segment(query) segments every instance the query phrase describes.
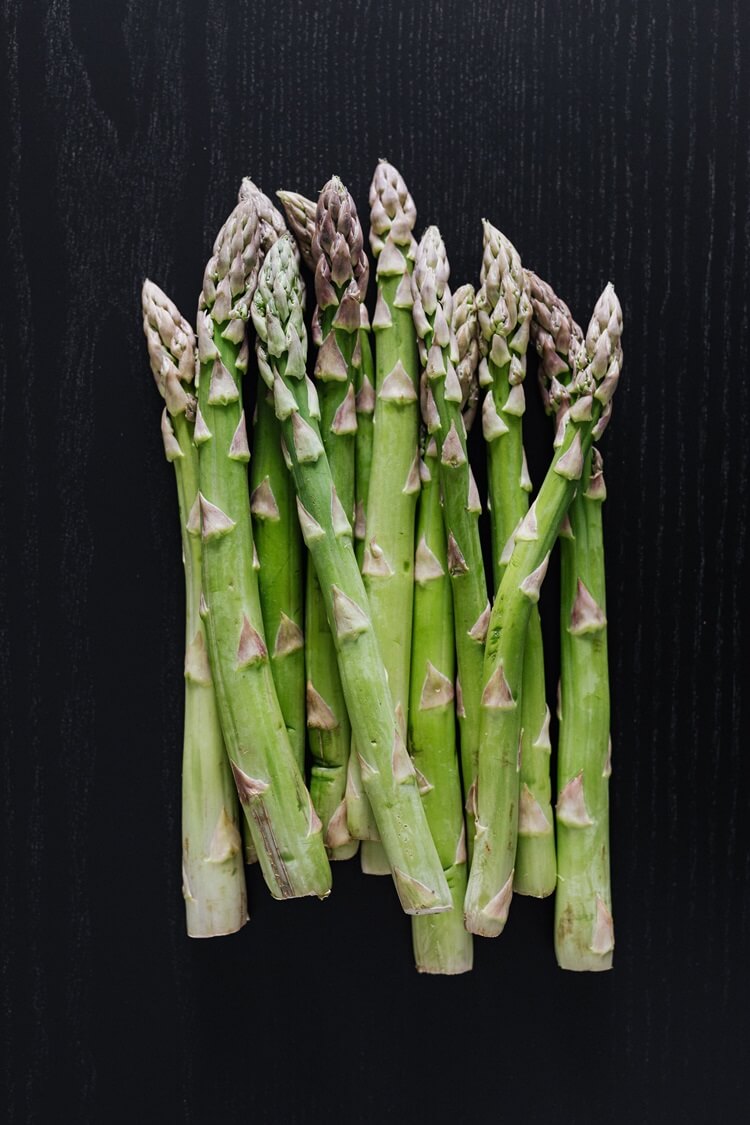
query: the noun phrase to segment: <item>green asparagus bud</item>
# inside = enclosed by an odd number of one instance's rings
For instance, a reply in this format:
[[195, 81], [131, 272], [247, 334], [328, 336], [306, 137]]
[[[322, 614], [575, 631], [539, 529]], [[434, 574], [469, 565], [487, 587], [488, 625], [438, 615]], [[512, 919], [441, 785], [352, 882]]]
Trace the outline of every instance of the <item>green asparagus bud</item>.
[[161, 425], [166, 459], [175, 465], [186, 589], [185, 709], [182, 772], [182, 874], [188, 936], [195, 937], [217, 936], [237, 931], [247, 920], [246, 888], [242, 862], [238, 802], [229, 763], [226, 756], [208, 658], [205, 628], [199, 612], [201, 592], [201, 541], [188, 533], [187, 525], [198, 494], [198, 452], [193, 442], [195, 349], [193, 330], [171, 301], [154, 283], [146, 280], [142, 292], [143, 323], [153, 375], [166, 404]]
[[289, 238], [281, 238], [267, 256], [252, 309], [253, 320], [263, 347], [259, 351], [259, 371], [273, 392], [276, 412], [281, 424], [294, 475], [302, 531], [320, 582], [328, 621], [335, 643], [341, 680], [359, 754], [363, 782], [375, 814], [380, 835], [388, 854], [399, 898], [406, 913], [437, 913], [450, 908], [449, 890], [424, 815], [413, 766], [400, 731], [369, 614], [368, 603], [353, 550], [351, 522], [336, 492], [321, 438], [317, 397], [305, 379], [306, 336], [301, 303], [301, 282]]
[[[612, 285], [608, 285], [597, 303], [586, 339], [585, 360], [580, 356], [569, 386], [570, 405], [565, 411], [560, 443], [539, 493], [514, 535], [512, 551], [491, 611], [483, 671], [475, 852], [465, 902], [465, 922], [471, 933], [496, 937], [505, 926], [512, 896], [518, 820], [521, 718], [519, 703], [527, 632], [531, 608], [538, 600], [550, 552], [572, 498], [582, 478], [586, 454], [600, 430], [619, 378], [622, 313]], [[562, 813], [567, 817], [587, 817], [583, 777], [579, 777], [566, 799]], [[580, 599], [574, 628], [587, 632], [599, 622], [601, 610], [590, 599]]]
[[[221, 229], [205, 272], [198, 326], [200, 368], [199, 398], [194, 437], [199, 448], [201, 493], [189, 528], [202, 537], [204, 613], [225, 741], [240, 798], [267, 884], [276, 898], [313, 894], [323, 897], [330, 891], [330, 870], [323, 845], [320, 824], [296, 763], [274, 685], [262, 618], [248, 500], [247, 467], [249, 455], [241, 393], [242, 376], [248, 364], [245, 325], [261, 259], [263, 229], [253, 200], [242, 200]], [[288, 242], [287, 252], [293, 261], [293, 248]]]
[[280, 190], [276, 193], [283, 205], [289, 227], [295, 238], [302, 260], [309, 270], [314, 271], [315, 264], [312, 252], [312, 243], [316, 220], [317, 206], [316, 202], [298, 193]]
[[[527, 283], [517, 251], [508, 239], [485, 219], [483, 260], [481, 271], [482, 286], [478, 298], [483, 359], [479, 379], [488, 388], [483, 406], [483, 431], [487, 443], [494, 585], [498, 590], [505, 567], [503, 552], [528, 510], [531, 485], [522, 438], [522, 417], [525, 410], [524, 382], [531, 307]], [[520, 893], [543, 897], [552, 893], [556, 884], [556, 863], [551, 802], [549, 715], [546, 699], [542, 631], [536, 604], [531, 608], [525, 653], [521, 699], [521, 763], [515, 889]]]
[[475, 418], [479, 400], [478, 368], [480, 357], [478, 319], [475, 288], [470, 284], [466, 284], [458, 288], [453, 295], [453, 303], [451, 327], [456, 343], [457, 356], [456, 371], [462, 391], [462, 410], [465, 428], [469, 431]]
[[[465, 428], [462, 415], [463, 392], [454, 366], [458, 359], [455, 337], [451, 334], [452, 300], [448, 286], [449, 266], [443, 240], [437, 227], [429, 227], [418, 247], [412, 282], [414, 324], [420, 340], [420, 353], [425, 375], [422, 385], [422, 415], [428, 433], [435, 435], [440, 456], [440, 475], [447, 542], [447, 559], [452, 588], [458, 669], [456, 690], [461, 739], [461, 763], [468, 810], [473, 812], [478, 745], [483, 653], [490, 610], [478, 526], [481, 503], [468, 459]], [[417, 567], [436, 565], [421, 543], [417, 545]], [[473, 846], [473, 834], [469, 833], [469, 851]]]

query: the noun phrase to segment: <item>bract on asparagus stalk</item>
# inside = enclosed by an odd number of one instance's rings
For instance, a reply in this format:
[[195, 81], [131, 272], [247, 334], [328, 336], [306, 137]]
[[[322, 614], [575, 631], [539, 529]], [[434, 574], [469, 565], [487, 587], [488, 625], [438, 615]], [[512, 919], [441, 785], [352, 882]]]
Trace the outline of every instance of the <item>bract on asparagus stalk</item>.
[[[594, 445], [585, 458], [581, 482], [568, 510], [568, 519], [560, 534], [561, 570], [561, 668], [559, 710], [557, 827], [559, 880], [555, 905], [555, 946], [558, 963], [565, 969], [600, 971], [611, 967], [614, 942], [609, 861], [608, 781], [611, 769], [605, 578], [602, 527], [602, 503], [606, 496], [601, 455]], [[576, 356], [583, 345], [582, 333], [564, 302], [535, 273], [528, 274], [534, 313], [531, 326], [532, 340], [539, 354], [542, 395], [548, 412], [560, 420], [568, 405], [567, 385], [575, 373]], [[618, 342], [616, 353], [620, 365], [622, 360]]]
[[[551, 549], [583, 473], [585, 458], [593, 441], [605, 427], [620, 372], [621, 308], [611, 285], [607, 286], [597, 303], [586, 338], [586, 347], [568, 387], [570, 404], [560, 421], [559, 443], [542, 487], [514, 536], [514, 546], [493, 605], [488, 632], [483, 671], [475, 849], [465, 904], [465, 921], [470, 932], [495, 937], [505, 926], [512, 896], [519, 796], [521, 710], [519, 706], [526, 639], [531, 608], [538, 600]], [[586, 786], [581, 775], [566, 793], [565, 816], [589, 819]], [[597, 608], [582, 598], [577, 628], [588, 628]]]
[[[531, 304], [520, 258], [513, 244], [487, 220], [483, 221], [484, 245], [478, 300], [482, 359], [479, 382], [486, 388], [482, 411], [483, 432], [487, 446], [494, 590], [499, 588], [515, 531], [527, 513], [531, 488], [522, 436], [522, 420], [525, 409], [524, 385]], [[551, 802], [549, 716], [546, 698], [542, 634], [537, 605], [530, 607], [529, 630], [525, 648], [521, 708], [520, 788], [514, 886], [516, 892], [541, 897], [551, 894], [556, 886], [556, 863]]]
[[200, 490], [188, 527], [203, 540], [203, 615], [207, 625], [212, 670], [216, 684], [223, 732], [237, 788], [266, 882], [275, 898], [313, 894], [323, 897], [329, 893], [331, 876], [318, 819], [296, 762], [274, 685], [261, 611], [248, 499], [247, 463], [249, 456], [241, 389], [249, 355], [245, 328], [249, 302], [256, 283], [265, 232], [253, 198], [241, 200], [220, 230], [205, 272], [197, 325], [200, 371], [194, 439], [199, 448]]
[[207, 937], [236, 932], [247, 920], [246, 888], [242, 859], [237, 796], [223, 741], [207, 649], [205, 628], [199, 612], [201, 592], [201, 540], [188, 534], [187, 525], [198, 494], [198, 453], [193, 443], [195, 351], [193, 330], [168, 297], [152, 281], [145, 280], [142, 291], [143, 324], [152, 371], [165, 404], [161, 424], [165, 456], [173, 464], [176, 474], [186, 591], [185, 705], [182, 774], [182, 878], [188, 936]]
[[[380, 836], [386, 848], [402, 907], [409, 914], [437, 912], [451, 908], [450, 894], [435, 847], [430, 836], [412, 764], [400, 731], [369, 613], [369, 607], [353, 549], [351, 522], [337, 495], [318, 427], [319, 408], [314, 387], [305, 378], [306, 336], [302, 311], [302, 285], [289, 237], [281, 238], [267, 255], [252, 306], [253, 321], [264, 348], [259, 350], [259, 372], [273, 391], [275, 408], [281, 425], [294, 476], [301, 528], [323, 591], [328, 622], [335, 640], [342, 683], [358, 751], [363, 782], [375, 815]], [[359, 299], [347, 290], [340, 298], [332, 290], [330, 301], [337, 300], [335, 320], [358, 325]]]
[[[473, 812], [474, 802], [484, 642], [490, 613], [478, 525], [481, 503], [468, 459], [463, 411], [464, 395], [455, 367], [458, 357], [456, 341], [451, 331], [452, 299], [448, 284], [449, 266], [443, 241], [437, 226], [427, 228], [418, 247], [412, 282], [414, 324], [420, 341], [419, 348], [426, 377], [422, 385], [422, 413], [428, 433], [436, 437], [439, 456], [439, 471], [443, 497], [443, 513], [446, 531], [448, 568], [452, 588], [458, 673], [456, 689], [461, 741], [461, 764], [468, 809]], [[419, 541], [416, 550], [416, 566], [434, 566], [429, 550]], [[469, 855], [474, 842], [471, 830], [468, 834]]]

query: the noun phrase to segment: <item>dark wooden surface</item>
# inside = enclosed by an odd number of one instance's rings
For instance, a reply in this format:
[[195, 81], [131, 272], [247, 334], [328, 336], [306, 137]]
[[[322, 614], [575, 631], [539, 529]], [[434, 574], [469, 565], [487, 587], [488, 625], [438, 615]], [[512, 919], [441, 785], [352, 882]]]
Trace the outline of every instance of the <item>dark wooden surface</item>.
[[[750, 17], [743, 0], [518, 0], [428, 4], [110, 0], [2, 3], [2, 312], [0, 316], [0, 656], [2, 775], [0, 922], [1, 1118], [10, 1122], [259, 1122], [311, 1125], [324, 1121], [720, 1122], [742, 1117], [747, 1100], [749, 873], [746, 619], [750, 242]], [[505, 936], [476, 944], [476, 971], [466, 979], [424, 980], [412, 971], [409, 930], [387, 880], [365, 880], [351, 864], [337, 867], [335, 893], [327, 903], [273, 904], [252, 873], [252, 924], [233, 939], [193, 944], [185, 938], [178, 878], [182, 596], [174, 482], [160, 450], [158, 401], [146, 363], [137, 294], [149, 274], [191, 315], [211, 239], [247, 172], [269, 192], [283, 185], [311, 194], [336, 170], [365, 209], [369, 179], [380, 154], [401, 167], [417, 201], [420, 225], [441, 224], [457, 284], [478, 274], [481, 215], [498, 224], [585, 319], [606, 279], [614, 279], [626, 313], [625, 372], [606, 442], [609, 611], [614, 705], [613, 868], [617, 945], [614, 972], [596, 978], [562, 974], [553, 963], [551, 905], [516, 899]], [[546, 458], [548, 430], [536, 406], [527, 417], [536, 480]], [[549, 627], [551, 693], [555, 654]]]

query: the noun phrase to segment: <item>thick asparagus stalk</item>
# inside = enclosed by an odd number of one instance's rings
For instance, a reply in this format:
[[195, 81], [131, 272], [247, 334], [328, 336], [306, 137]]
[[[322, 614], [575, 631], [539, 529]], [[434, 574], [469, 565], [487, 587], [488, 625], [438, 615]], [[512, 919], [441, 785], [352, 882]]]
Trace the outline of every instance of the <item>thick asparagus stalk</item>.
[[[495, 937], [504, 928], [512, 895], [519, 794], [520, 699], [524, 652], [531, 606], [537, 602], [551, 549], [581, 477], [590, 444], [606, 424], [620, 370], [621, 309], [612, 286], [608, 285], [597, 303], [587, 336], [585, 359], [569, 384], [570, 406], [565, 415], [562, 439], [537, 497], [514, 536], [514, 546], [493, 605], [484, 661], [477, 798], [476, 844], [465, 904], [465, 921], [470, 932]], [[566, 796], [566, 817], [588, 819], [582, 775]], [[588, 601], [581, 605], [581, 625], [590, 621], [593, 610]], [[600, 940], [593, 929], [591, 941]]]
[[[376, 260], [377, 303], [372, 325], [376, 340], [375, 361], [375, 402], [371, 474], [373, 485], [367, 496], [365, 543], [361, 567], [378, 642], [404, 738], [407, 724], [414, 578], [413, 569], [416, 503], [420, 485], [418, 467], [418, 362], [416, 337], [411, 312], [412, 302], [410, 279], [416, 245], [413, 232], [417, 209], [401, 175], [390, 163], [379, 161], [370, 188], [371, 223], [370, 242]], [[387, 870], [377, 847], [368, 846], [362, 850], [363, 868], [374, 874]]]
[[[273, 390], [276, 413], [281, 422], [297, 490], [300, 524], [323, 591], [329, 625], [335, 638], [341, 678], [360, 759], [363, 782], [374, 811], [380, 836], [387, 850], [399, 899], [407, 914], [438, 912], [451, 908], [450, 893], [425, 818], [413, 768], [401, 734], [369, 614], [368, 603], [353, 550], [351, 523], [339, 500], [320, 436], [317, 395], [305, 379], [306, 336], [302, 312], [302, 286], [289, 238], [281, 238], [267, 255], [252, 307], [253, 322], [265, 347], [259, 350], [259, 372]], [[359, 324], [359, 299], [348, 288], [335, 306], [338, 325], [351, 324], [354, 332]]]
[[198, 323], [200, 369], [199, 398], [194, 434], [200, 457], [200, 494], [188, 526], [201, 536], [203, 547], [203, 590], [212, 669], [216, 683], [223, 732], [237, 787], [267, 884], [276, 898], [314, 894], [323, 897], [330, 891], [330, 871], [322, 841], [321, 826], [296, 763], [274, 686], [262, 620], [247, 491], [247, 462], [249, 458], [240, 382], [247, 365], [246, 319], [260, 261], [263, 230], [253, 199], [241, 200], [220, 231], [205, 272]]
[[[525, 411], [524, 384], [531, 304], [519, 255], [508, 239], [485, 219], [481, 287], [478, 300], [483, 358], [479, 379], [487, 389], [483, 407], [483, 431], [487, 445], [494, 586], [498, 590], [504, 572], [506, 543], [512, 548], [512, 536], [527, 512], [531, 486], [522, 438], [522, 417]], [[542, 634], [537, 605], [531, 607], [525, 651], [521, 703], [520, 788], [514, 888], [519, 893], [542, 897], [553, 893], [556, 883], [556, 863], [551, 802], [549, 716], [546, 698]]]
[[409, 721], [409, 746], [418, 776], [428, 823], [450, 887], [454, 909], [445, 914], [412, 919], [412, 933], [416, 967], [421, 973], [456, 974], [472, 969], [473, 941], [463, 925], [463, 907], [467, 878], [467, 853], [460, 774], [457, 753], [454, 691], [455, 655], [452, 596], [448, 574], [447, 547], [440, 500], [437, 452], [434, 439], [430, 439], [420, 471], [421, 485], [417, 523], [417, 541], [431, 553], [431, 566], [416, 565]]
[[[354, 382], [355, 370], [361, 367], [362, 353], [358, 344], [361, 321], [361, 303], [367, 288], [369, 266], [363, 248], [363, 236], [354, 201], [338, 177], [333, 177], [320, 193], [311, 243], [317, 304], [313, 320], [313, 337], [319, 348], [314, 371], [318, 387], [321, 435], [338, 499], [349, 519], [354, 517], [355, 436], [357, 429]], [[358, 849], [348, 830], [345, 795], [351, 732], [338, 666], [334, 639], [327, 622], [323, 596], [313, 565], [308, 565], [307, 600], [307, 635], [308, 721], [312, 754], [311, 795], [324, 827], [324, 837], [331, 859], [349, 859]], [[344, 294], [350, 299], [343, 305], [350, 312], [348, 321], [340, 315]]]
[[142, 289], [143, 324], [153, 373], [165, 404], [161, 426], [166, 458], [175, 466], [186, 588], [185, 711], [182, 777], [182, 868], [187, 930], [190, 937], [209, 937], [235, 932], [247, 922], [247, 901], [238, 822], [239, 814], [236, 792], [224, 746], [207, 653], [205, 628], [199, 613], [201, 590], [201, 541], [188, 533], [187, 524], [198, 493], [198, 453], [193, 443], [194, 395], [194, 335], [191, 327], [167, 296], [148, 279]]
[[[419, 245], [412, 281], [414, 323], [420, 340], [420, 352], [426, 376], [423, 386], [422, 414], [429, 432], [435, 435], [440, 456], [440, 478], [443, 494], [443, 510], [447, 539], [448, 565], [452, 588], [458, 669], [457, 700], [461, 740], [461, 763], [468, 810], [474, 810], [484, 642], [490, 613], [478, 525], [481, 503], [467, 456], [465, 424], [462, 415], [463, 393], [454, 365], [458, 358], [455, 337], [451, 334], [452, 300], [448, 286], [449, 266], [443, 240], [436, 226], [427, 229]], [[417, 547], [417, 562], [423, 559], [426, 565], [432, 562], [420, 543]], [[473, 832], [469, 831], [469, 855], [473, 846]]]
[[[269, 659], [279, 702], [300, 773], [304, 771], [305, 747], [305, 671], [303, 625], [303, 546], [297, 518], [294, 486], [283, 459], [279, 429], [272, 404], [265, 395], [260, 395], [257, 403], [253, 436], [253, 456], [250, 465], [251, 508], [254, 540], [259, 567], [258, 582], [265, 635], [270, 639]], [[253, 200], [261, 225], [261, 247], [264, 254], [286, 229], [283, 217], [267, 196], [249, 179], [244, 179], [238, 200]]]
[[[585, 459], [581, 485], [570, 506], [568, 526], [560, 537], [561, 559], [561, 662], [557, 824], [559, 880], [556, 898], [555, 948], [559, 965], [566, 969], [600, 971], [611, 967], [614, 941], [609, 863], [608, 780], [611, 770], [609, 730], [609, 684], [607, 652], [605, 578], [601, 512], [606, 493], [601, 455], [594, 447]], [[567, 408], [567, 385], [583, 337], [567, 306], [535, 274], [528, 274], [534, 312], [531, 328], [533, 341], [539, 354], [543, 397], [548, 411], [559, 415]], [[578, 800], [578, 789], [586, 782], [585, 803]]]

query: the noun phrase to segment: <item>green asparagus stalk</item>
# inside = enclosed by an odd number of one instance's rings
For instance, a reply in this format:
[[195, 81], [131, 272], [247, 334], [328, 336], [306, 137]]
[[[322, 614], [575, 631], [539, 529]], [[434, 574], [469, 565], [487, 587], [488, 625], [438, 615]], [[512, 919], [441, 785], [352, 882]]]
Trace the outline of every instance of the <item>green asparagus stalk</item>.
[[[305, 670], [303, 626], [303, 547], [296, 511], [294, 487], [282, 454], [279, 429], [272, 403], [266, 395], [260, 395], [257, 403], [253, 437], [253, 455], [250, 465], [251, 511], [253, 519], [253, 533], [259, 567], [258, 580], [265, 635], [271, 640], [269, 655], [275, 687], [299, 770], [304, 772], [305, 752]], [[253, 200], [261, 225], [261, 246], [264, 254], [286, 229], [283, 217], [267, 196], [249, 179], [244, 179], [238, 198]]]
[[[413, 568], [416, 506], [419, 489], [418, 432], [419, 428], [417, 343], [411, 313], [412, 301], [410, 280], [416, 243], [412, 234], [417, 212], [403, 177], [391, 164], [379, 161], [370, 188], [371, 223], [370, 242], [376, 260], [377, 304], [372, 326], [376, 338], [375, 361], [375, 407], [373, 425], [371, 480], [364, 517], [365, 542], [361, 567], [376, 634], [404, 738], [407, 730], [414, 579]], [[362, 850], [363, 870], [375, 874], [388, 872], [382, 849], [369, 843]]]
[[[465, 423], [462, 416], [463, 392], [455, 368], [458, 356], [455, 338], [451, 333], [452, 299], [448, 286], [449, 266], [443, 240], [437, 227], [428, 227], [419, 245], [412, 281], [414, 323], [420, 340], [420, 353], [426, 376], [423, 386], [422, 414], [428, 431], [436, 437], [440, 460], [440, 478], [443, 495], [443, 513], [447, 538], [448, 567], [452, 588], [458, 669], [456, 702], [461, 734], [461, 763], [468, 810], [474, 811], [484, 642], [490, 613], [478, 525], [481, 504], [467, 455]], [[417, 565], [433, 565], [429, 551], [419, 542], [416, 554]], [[470, 830], [468, 842], [471, 857], [473, 834]]]
[[[620, 371], [619, 344], [622, 324], [621, 309], [611, 284], [607, 286], [597, 304], [586, 339], [586, 351], [569, 386], [570, 406], [561, 425], [561, 441], [539, 493], [514, 535], [514, 546], [492, 608], [484, 660], [477, 796], [476, 842], [465, 902], [465, 922], [471, 932], [485, 936], [498, 936], [506, 922], [512, 895], [519, 797], [521, 713], [520, 702], [524, 652], [531, 606], [538, 600], [551, 549], [583, 473], [585, 459], [592, 442], [606, 424]], [[589, 819], [582, 775], [567, 794], [563, 809], [566, 818]], [[586, 631], [599, 610], [587, 599], [576, 627]]]
[[[483, 358], [479, 380], [487, 389], [483, 407], [483, 431], [487, 445], [494, 586], [499, 589], [505, 567], [506, 543], [512, 550], [512, 536], [528, 511], [531, 486], [522, 438], [522, 417], [525, 411], [524, 385], [531, 304], [519, 255], [508, 239], [485, 219], [481, 288], [478, 299]], [[551, 802], [549, 716], [546, 700], [542, 633], [537, 605], [530, 607], [529, 630], [525, 648], [521, 705], [520, 788], [514, 886], [516, 892], [542, 898], [555, 891], [556, 863]]]
[[[355, 382], [357, 425], [355, 445], [355, 521], [354, 530], [356, 554], [361, 567], [364, 553], [367, 493], [372, 456], [373, 434], [373, 416], [375, 405], [375, 385], [373, 356], [370, 341], [371, 328], [366, 306], [362, 302], [361, 309], [362, 320], [359, 337], [362, 363], [354, 368]], [[312, 240], [315, 227], [317, 204], [301, 194], [287, 191], [277, 191], [284, 207], [289, 225], [299, 248], [302, 260], [312, 272], [315, 268], [312, 252]]]
[[[318, 424], [319, 400], [305, 377], [306, 336], [302, 312], [302, 285], [289, 238], [280, 239], [266, 257], [252, 306], [253, 321], [264, 348], [259, 350], [259, 372], [273, 392], [276, 412], [281, 424], [295, 482], [301, 528], [323, 591], [328, 622], [335, 639], [341, 678], [358, 750], [364, 787], [376, 817], [378, 830], [388, 853], [395, 885], [403, 908], [408, 914], [440, 912], [451, 908], [450, 892], [426, 822], [413, 766], [400, 731], [370, 617], [368, 603], [353, 550], [351, 523], [335, 491]], [[355, 334], [359, 325], [359, 300], [353, 281], [340, 299], [331, 285], [330, 296], [337, 328], [349, 324]]]
[[165, 404], [161, 426], [165, 456], [174, 466], [177, 484], [186, 591], [185, 710], [182, 777], [182, 874], [188, 936], [207, 937], [237, 932], [247, 921], [246, 883], [242, 866], [237, 797], [223, 741], [207, 652], [205, 628], [199, 613], [201, 590], [201, 541], [188, 534], [187, 523], [198, 493], [198, 453], [193, 443], [194, 395], [194, 333], [168, 297], [152, 281], [145, 280], [142, 292], [143, 323], [152, 371]]
[[[585, 458], [581, 486], [570, 505], [568, 525], [560, 536], [561, 560], [561, 661], [557, 824], [559, 880], [556, 898], [555, 946], [558, 963], [564, 969], [599, 971], [611, 968], [614, 939], [609, 861], [608, 782], [611, 769], [605, 580], [601, 511], [606, 494], [601, 454], [595, 446]], [[582, 333], [565, 304], [544, 281], [528, 273], [534, 314], [531, 326], [532, 339], [540, 356], [540, 379], [547, 412], [559, 415], [567, 408], [567, 384], [575, 367], [575, 357], [582, 344]], [[578, 791], [585, 782], [585, 802], [581, 802]]]
[[417, 540], [431, 553], [431, 565], [416, 567], [409, 720], [409, 746], [417, 773], [429, 826], [451, 891], [453, 909], [445, 914], [412, 919], [412, 932], [415, 961], [418, 971], [435, 974], [458, 974], [472, 969], [474, 944], [463, 923], [463, 904], [467, 880], [467, 851], [460, 775], [457, 753], [454, 681], [455, 677], [455, 648], [452, 595], [448, 571], [447, 548], [438, 481], [439, 468], [435, 441], [431, 437], [420, 468], [421, 484], [417, 524]]
[[[363, 302], [360, 307], [362, 319], [359, 335], [361, 363], [354, 367], [354, 380], [357, 427], [355, 442], [355, 510], [354, 533], [357, 559], [361, 569], [364, 559], [367, 496], [371, 465], [374, 427], [375, 390], [374, 365], [369, 336], [370, 326], [366, 308]], [[363, 788], [357, 755], [354, 751], [348, 754], [346, 793], [347, 829], [351, 836], [366, 843], [361, 852], [363, 868], [369, 874], [389, 874], [390, 870], [381, 848], [377, 847], [377, 827]], [[279, 195], [305, 264], [314, 271], [312, 243], [316, 220], [317, 204], [299, 193], [279, 191]], [[325, 628], [321, 616], [321, 628]]]
[[[321, 435], [337, 497], [349, 519], [354, 517], [355, 438], [357, 427], [354, 381], [355, 371], [361, 367], [362, 353], [358, 344], [361, 321], [361, 303], [367, 288], [369, 265], [363, 249], [363, 236], [354, 201], [338, 177], [333, 177], [320, 193], [311, 243], [317, 304], [313, 320], [313, 336], [318, 349], [314, 372], [318, 386]], [[324, 827], [326, 845], [332, 859], [349, 859], [358, 848], [348, 829], [345, 796], [351, 732], [338, 665], [334, 639], [327, 622], [324, 598], [313, 566], [308, 563], [307, 604], [308, 638], [307, 644], [308, 718], [312, 756], [311, 795]], [[340, 314], [345, 293], [349, 298], [343, 305], [349, 317], [348, 321]]]
[[331, 878], [318, 819], [296, 763], [274, 685], [262, 619], [248, 499], [247, 465], [249, 454], [241, 395], [242, 376], [248, 365], [245, 324], [262, 252], [263, 225], [252, 198], [239, 202], [220, 231], [205, 272], [198, 321], [200, 372], [194, 439], [199, 448], [200, 492], [188, 528], [201, 536], [203, 551], [203, 589], [211, 665], [216, 684], [223, 732], [238, 792], [266, 881], [274, 897], [285, 898], [311, 894], [323, 897], [329, 893]]

